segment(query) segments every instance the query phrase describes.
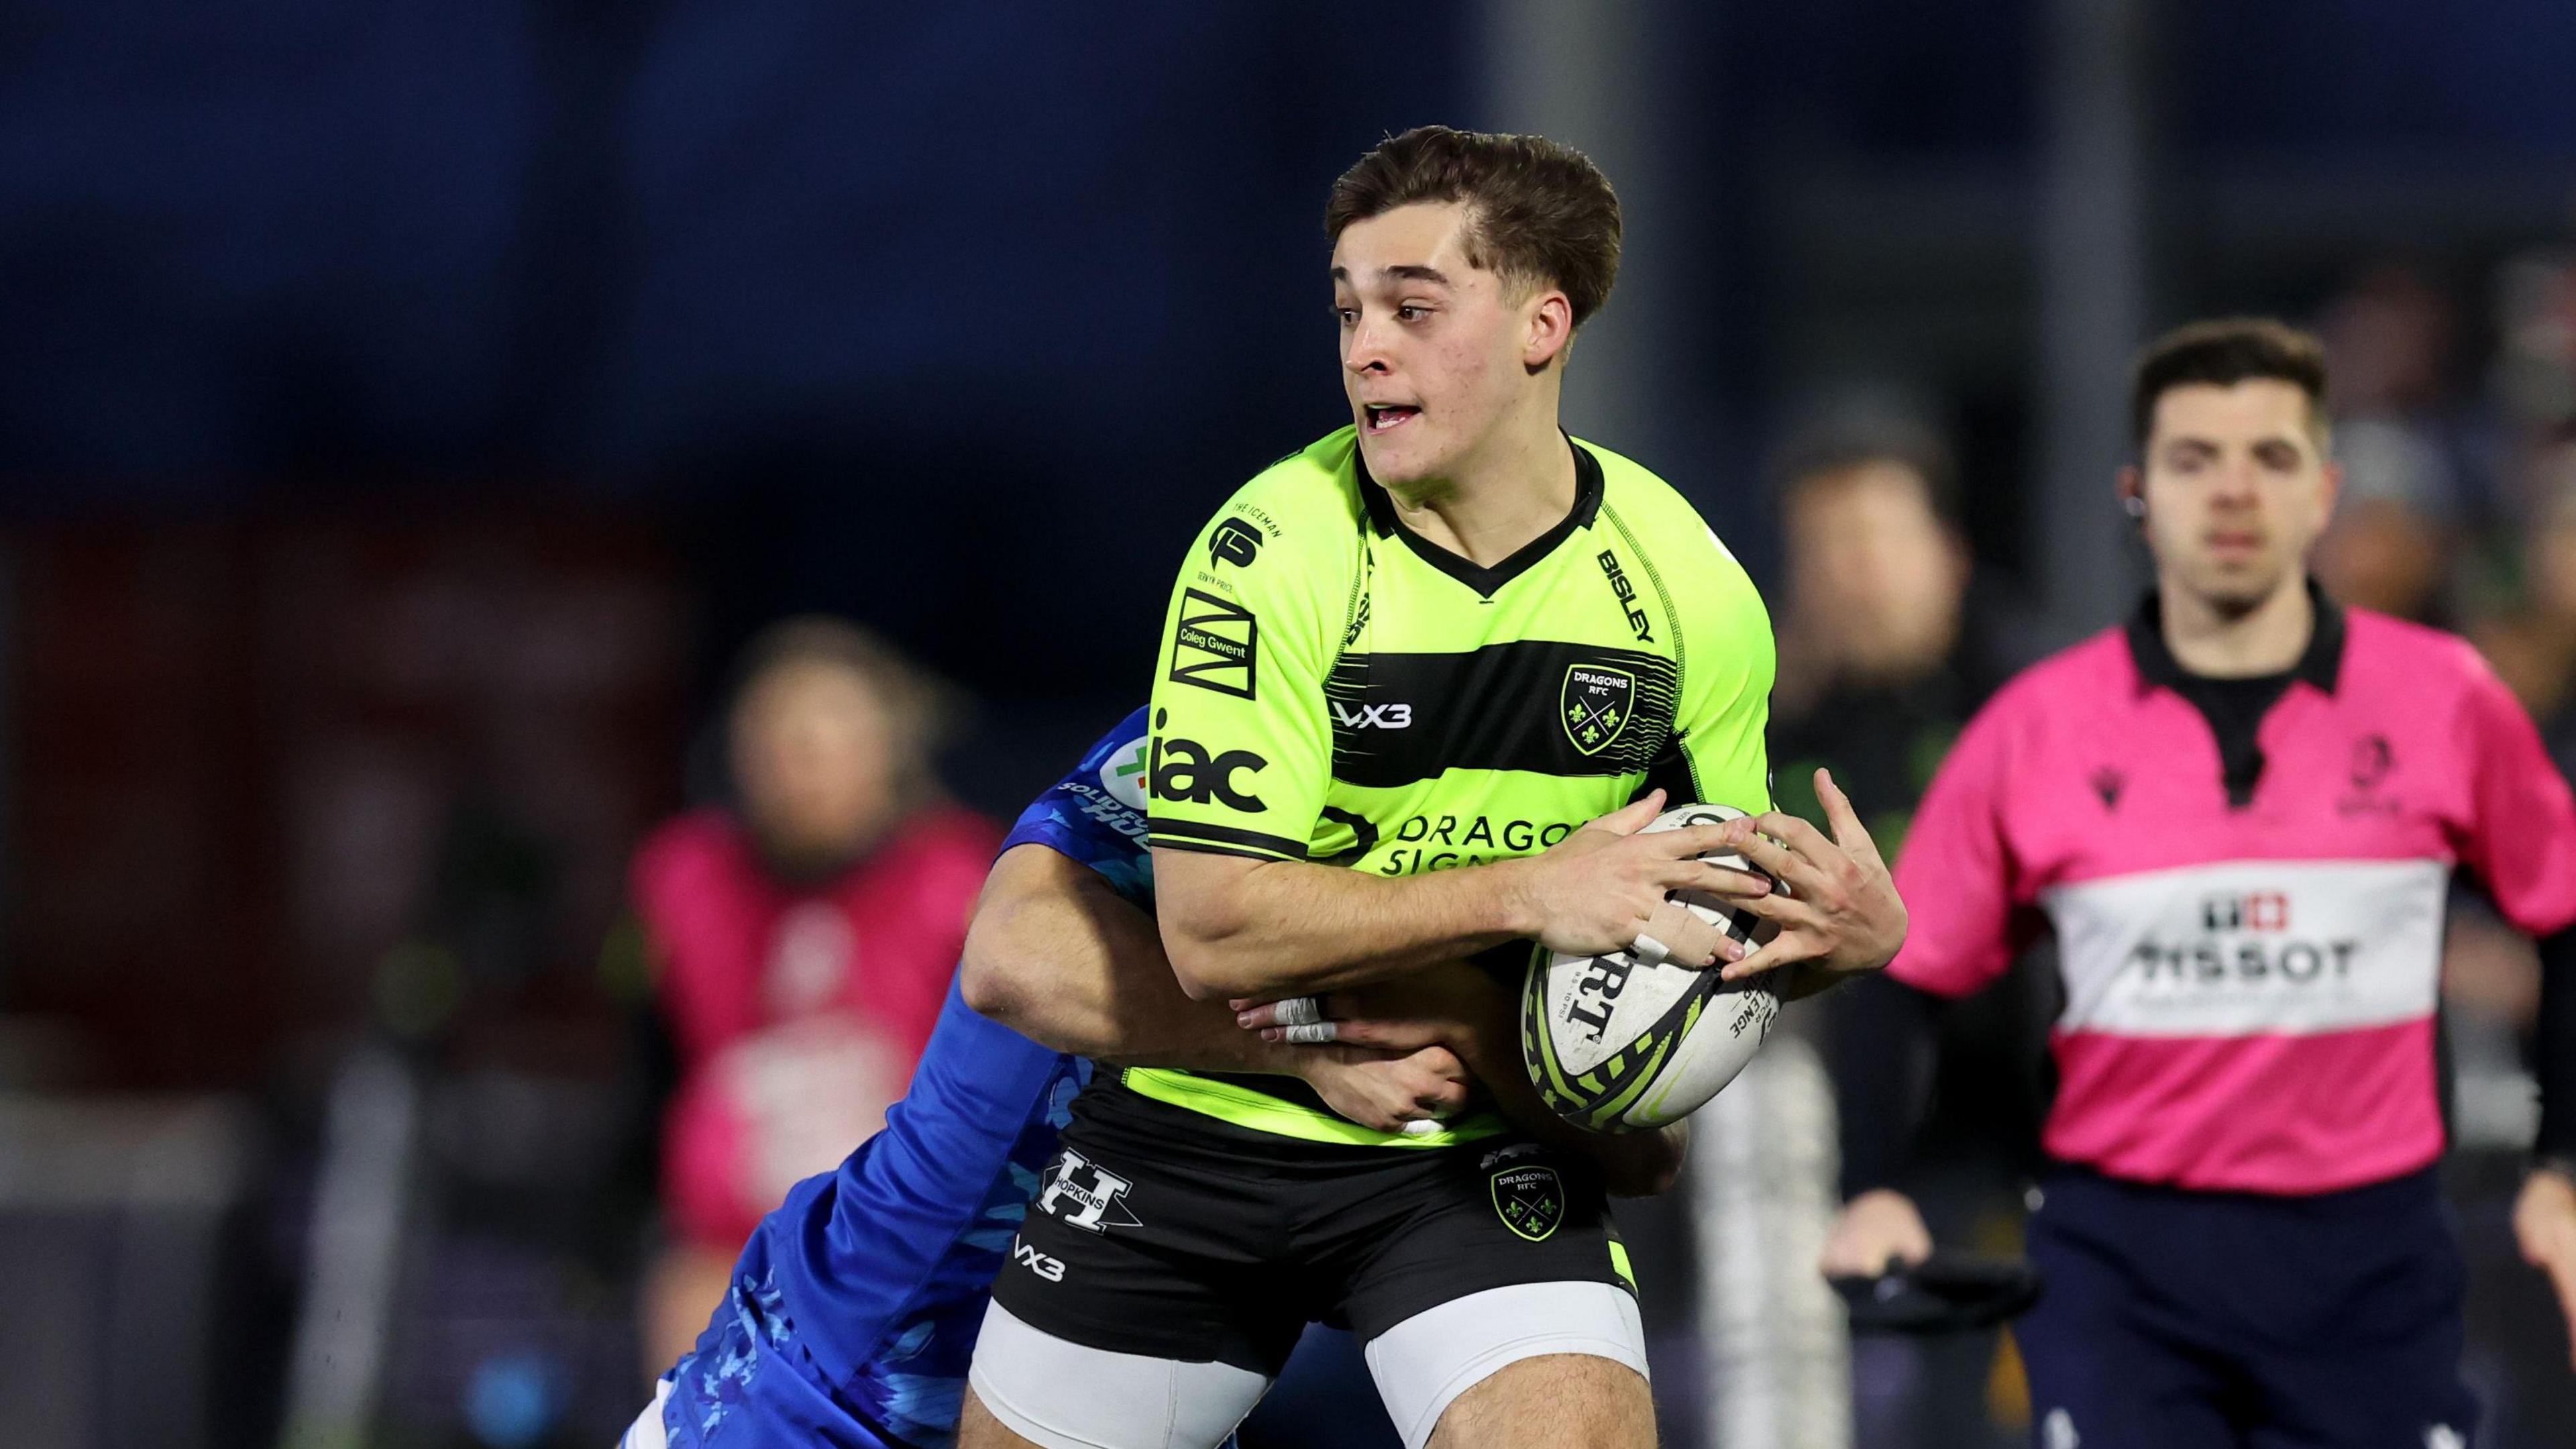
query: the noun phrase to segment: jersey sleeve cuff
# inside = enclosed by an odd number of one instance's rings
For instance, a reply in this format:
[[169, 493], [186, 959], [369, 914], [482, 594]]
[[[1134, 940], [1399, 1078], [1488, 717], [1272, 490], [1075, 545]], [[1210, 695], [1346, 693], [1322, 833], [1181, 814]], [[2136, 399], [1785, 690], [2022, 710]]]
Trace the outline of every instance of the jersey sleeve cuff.
[[1155, 817], [1150, 820], [1149, 846], [1160, 848], [1239, 856], [1263, 860], [1306, 861], [1308, 857], [1302, 842], [1233, 827]]

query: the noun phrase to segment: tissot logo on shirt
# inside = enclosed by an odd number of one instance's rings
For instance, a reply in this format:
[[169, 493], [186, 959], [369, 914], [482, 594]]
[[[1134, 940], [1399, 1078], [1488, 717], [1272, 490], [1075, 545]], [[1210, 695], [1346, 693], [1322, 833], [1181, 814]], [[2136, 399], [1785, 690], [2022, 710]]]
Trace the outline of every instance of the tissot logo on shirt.
[[1141, 1222], [1122, 1200], [1133, 1185], [1132, 1181], [1097, 1165], [1068, 1147], [1062, 1150], [1038, 1202], [1038, 1209], [1071, 1225], [1098, 1234], [1110, 1228], [1142, 1226]]
[[1625, 731], [1630, 719], [1636, 691], [1636, 676], [1628, 671], [1600, 666], [1575, 665], [1568, 668], [1560, 696], [1561, 721], [1571, 742], [1583, 755], [1594, 755], [1609, 747]]
[[2056, 927], [2067, 998], [2059, 1029], [2136, 1037], [2221, 1037], [2349, 1031], [2429, 1016], [2436, 988], [2445, 868], [2433, 861], [2329, 860], [2325, 861], [2239, 861], [2134, 873], [2054, 887], [2041, 900]]
[[1181, 603], [1168, 674], [1172, 681], [1246, 699], [1255, 699], [1258, 628], [1255, 616], [1242, 606], [1195, 589], [1186, 589]]
[[2290, 925], [2289, 896], [2283, 891], [2265, 890], [2250, 893], [2217, 895], [2205, 898], [2202, 904], [2203, 929], [2214, 933], [2229, 931], [2284, 932]]
[[[1165, 738], [1158, 734], [1153, 738], [1149, 771], [1151, 795], [1154, 800], [1199, 804], [1218, 803], [1242, 813], [1262, 813], [1267, 808], [1262, 798], [1252, 793], [1245, 777], [1256, 775], [1270, 763], [1265, 757], [1248, 750], [1213, 751], [1196, 741], [1183, 738]], [[1168, 716], [1168, 711], [1157, 713], [1156, 725], [1159, 730]]]
[[1240, 518], [1227, 518], [1218, 524], [1210, 539], [1210, 567], [1223, 563], [1243, 567], [1251, 565], [1255, 560], [1262, 542], [1260, 530]]

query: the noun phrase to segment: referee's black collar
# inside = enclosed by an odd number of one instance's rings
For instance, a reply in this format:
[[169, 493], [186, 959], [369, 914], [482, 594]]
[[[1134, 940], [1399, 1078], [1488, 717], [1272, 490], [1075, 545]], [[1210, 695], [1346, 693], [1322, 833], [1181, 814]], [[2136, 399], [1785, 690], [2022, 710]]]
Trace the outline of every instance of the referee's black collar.
[[[2335, 693], [2346, 640], [2345, 614], [2312, 576], [2306, 583], [2313, 607], [2312, 636], [2289, 677], [2306, 683], [2327, 694]], [[2144, 686], [2177, 689], [2198, 678], [2183, 668], [2172, 655], [2161, 632], [2161, 593], [2150, 589], [2125, 627], [2131, 656]]]
[[1427, 541], [1401, 524], [1389, 493], [1370, 476], [1356, 438], [1352, 461], [1371, 520], [1379, 534], [1397, 536], [1423, 560], [1487, 598], [1551, 553], [1575, 532], [1592, 525], [1603, 502], [1604, 478], [1602, 467], [1591, 451], [1560, 430], [1573, 456], [1577, 477], [1577, 496], [1567, 517], [1496, 565], [1487, 568]]

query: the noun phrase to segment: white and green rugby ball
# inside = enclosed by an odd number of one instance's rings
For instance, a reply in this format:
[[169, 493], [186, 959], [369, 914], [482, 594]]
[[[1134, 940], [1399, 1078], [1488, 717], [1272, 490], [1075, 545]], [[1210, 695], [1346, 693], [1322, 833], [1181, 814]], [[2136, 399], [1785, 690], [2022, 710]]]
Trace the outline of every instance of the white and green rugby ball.
[[[1765, 1039], [1781, 1005], [1766, 976], [1724, 982], [1716, 968], [1701, 970], [1678, 964], [1647, 965], [1626, 951], [1584, 957], [1535, 947], [1523, 992], [1521, 1034], [1527, 1068], [1546, 1105], [1563, 1117], [1590, 1130], [1615, 1133], [1659, 1127], [1686, 1117], [1733, 1081]], [[1676, 892], [1670, 897], [1740, 942], [1760, 945], [1776, 933], [1771, 923], [1703, 893]], [[1740, 819], [1744, 812], [1724, 805], [1692, 805], [1666, 812], [1644, 830], [1652, 832]], [[1722, 866], [1760, 872], [1733, 852], [1712, 852], [1699, 858]]]

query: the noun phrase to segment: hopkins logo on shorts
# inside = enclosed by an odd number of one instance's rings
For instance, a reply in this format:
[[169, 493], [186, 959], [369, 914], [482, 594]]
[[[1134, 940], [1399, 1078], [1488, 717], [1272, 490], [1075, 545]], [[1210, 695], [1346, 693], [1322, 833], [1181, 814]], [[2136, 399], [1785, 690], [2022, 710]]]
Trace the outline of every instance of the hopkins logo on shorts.
[[1517, 1235], [1532, 1242], [1547, 1240], [1561, 1223], [1565, 1210], [1565, 1194], [1560, 1176], [1553, 1167], [1534, 1165], [1496, 1171], [1489, 1181], [1494, 1204], [1504, 1224]]
[[1228, 563], [1241, 567], [1250, 566], [1255, 560], [1263, 538], [1260, 531], [1251, 524], [1239, 518], [1229, 517], [1218, 524], [1210, 539], [1210, 564]]
[[1068, 1147], [1061, 1152], [1038, 1202], [1039, 1209], [1075, 1227], [1099, 1234], [1112, 1227], [1135, 1227], [1143, 1224], [1122, 1201], [1133, 1182], [1100, 1167]]
[[1569, 666], [1561, 694], [1562, 721], [1569, 739], [1584, 756], [1594, 755], [1609, 747], [1621, 735], [1630, 721], [1636, 690], [1636, 677], [1629, 671], [1594, 665]]
[[1197, 589], [1185, 589], [1176, 625], [1169, 669], [1170, 680], [1246, 699], [1256, 698], [1257, 620], [1248, 609]]

